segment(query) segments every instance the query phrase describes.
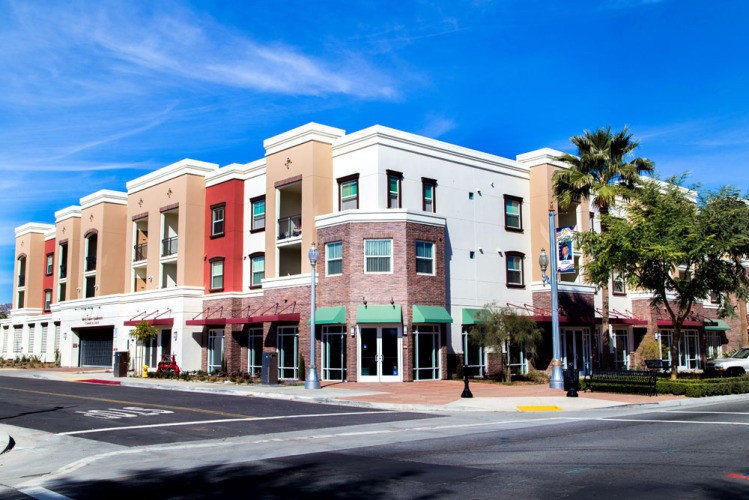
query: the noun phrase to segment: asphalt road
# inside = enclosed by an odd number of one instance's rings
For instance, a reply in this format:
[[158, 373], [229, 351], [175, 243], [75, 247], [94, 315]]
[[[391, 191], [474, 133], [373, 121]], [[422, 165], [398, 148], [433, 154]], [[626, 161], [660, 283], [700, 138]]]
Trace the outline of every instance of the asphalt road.
[[631, 407], [589, 411], [530, 414], [473, 413], [434, 415], [380, 411], [230, 396], [20, 380], [0, 386], [0, 423], [35, 430], [19, 436], [17, 448], [0, 458], [0, 486], [1, 499], [34, 498], [163, 498], [249, 497], [256, 498], [504, 498], [634, 498], [638, 499], [749, 498], [749, 398], [688, 401], [684, 406]]
[[109, 385], [102, 385], [7, 377], [0, 377], [0, 425], [5, 424], [111, 443], [130, 447], [283, 432], [427, 418], [425, 414], [394, 412], [271, 399], [148, 389]]

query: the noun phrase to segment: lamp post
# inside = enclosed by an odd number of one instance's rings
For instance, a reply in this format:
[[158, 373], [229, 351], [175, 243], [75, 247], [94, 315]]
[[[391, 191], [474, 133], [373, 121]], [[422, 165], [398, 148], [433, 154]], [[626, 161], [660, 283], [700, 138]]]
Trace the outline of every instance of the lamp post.
[[313, 242], [308, 252], [308, 256], [311, 267], [311, 302], [310, 325], [310, 351], [309, 370], [305, 382], [305, 389], [320, 389], [320, 382], [316, 368], [315, 344], [316, 318], [316, 264], [318, 260], [319, 254], [314, 242]]
[[545, 273], [549, 265], [549, 258], [543, 248], [538, 260], [542, 273], [543, 284], [551, 284], [551, 304], [552, 326], [553, 358], [551, 362], [552, 366], [552, 376], [550, 382], [550, 388], [555, 389], [564, 389], [564, 383], [562, 373], [560, 355], [560, 335], [558, 305], [558, 280], [556, 254], [556, 235], [555, 212], [549, 209], [549, 233], [550, 247], [553, 254], [551, 261], [551, 268], [550, 277]]

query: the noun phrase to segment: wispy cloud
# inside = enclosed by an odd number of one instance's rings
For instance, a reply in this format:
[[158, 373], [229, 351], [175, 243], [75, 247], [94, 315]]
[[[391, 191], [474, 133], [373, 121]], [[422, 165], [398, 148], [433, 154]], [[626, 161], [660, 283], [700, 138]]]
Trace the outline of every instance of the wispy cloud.
[[433, 138], [438, 138], [450, 131], [456, 128], [456, 124], [453, 120], [441, 116], [429, 115], [427, 118], [426, 122], [418, 132], [421, 135]]

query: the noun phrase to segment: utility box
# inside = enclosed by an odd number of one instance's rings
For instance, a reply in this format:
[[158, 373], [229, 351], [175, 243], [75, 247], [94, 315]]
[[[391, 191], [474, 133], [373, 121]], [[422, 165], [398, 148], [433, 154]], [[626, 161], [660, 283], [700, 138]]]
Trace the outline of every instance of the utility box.
[[129, 353], [126, 351], [119, 351], [114, 353], [114, 358], [113, 377], [127, 377], [129, 364]]
[[261, 372], [261, 385], [278, 385], [278, 354], [275, 352], [265, 352], [263, 354]]

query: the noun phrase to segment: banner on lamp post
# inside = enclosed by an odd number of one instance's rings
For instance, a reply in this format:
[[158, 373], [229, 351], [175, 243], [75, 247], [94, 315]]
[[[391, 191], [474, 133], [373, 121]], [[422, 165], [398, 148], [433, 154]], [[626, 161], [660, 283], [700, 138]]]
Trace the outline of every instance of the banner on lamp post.
[[566, 227], [561, 227], [556, 229], [557, 249], [557, 271], [560, 273], [576, 273], [574, 257], [574, 229], [571, 225]]

